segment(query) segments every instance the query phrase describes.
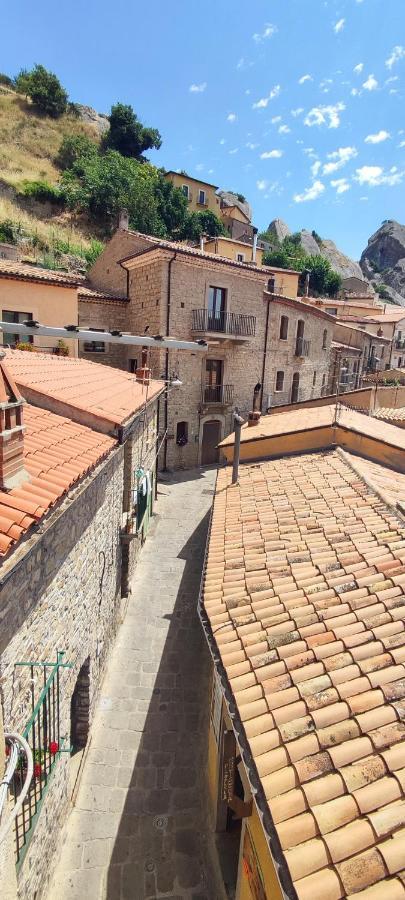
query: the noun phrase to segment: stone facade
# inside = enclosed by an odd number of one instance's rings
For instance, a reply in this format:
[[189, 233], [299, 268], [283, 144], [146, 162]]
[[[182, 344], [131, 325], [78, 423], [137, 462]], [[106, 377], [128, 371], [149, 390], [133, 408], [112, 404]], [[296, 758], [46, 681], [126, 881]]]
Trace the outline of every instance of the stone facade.
[[[298, 277], [291, 272], [276, 271], [271, 295], [268, 291], [271, 270], [261, 267], [234, 265], [209, 254], [183, 250], [177, 244], [149, 245], [149, 252], [142, 254], [146, 241], [142, 236], [132, 235], [132, 258], [126, 260], [128, 301], [126, 330], [137, 334], [166, 335], [187, 341], [201, 337], [209, 339], [208, 354], [177, 351], [151, 350], [149, 358], [154, 377], [178, 377], [183, 384], [179, 387], [169, 387], [162, 408], [161, 431], [168, 433], [166, 452], [161, 459], [168, 468], [188, 468], [208, 461], [206, 450], [207, 433], [213, 425], [217, 442], [232, 430], [235, 405], [245, 418], [252, 406], [254, 386], [263, 380], [262, 408], [290, 402], [299, 375], [297, 401], [320, 396], [327, 380], [333, 321], [325, 312], [296, 300]], [[253, 326], [245, 336], [231, 326], [224, 335], [193, 331], [193, 316], [196, 310], [207, 311], [210, 290], [213, 286], [224, 290], [226, 298], [226, 316], [252, 316]], [[115, 260], [125, 257], [117, 232], [97, 262], [96, 276], [98, 289], [111, 289]], [[303, 322], [305, 343], [309, 341], [310, 355], [295, 356], [298, 321]], [[220, 392], [205, 391], [209, 366], [217, 366], [221, 378]], [[288, 340], [279, 339], [280, 319], [282, 314], [289, 318]], [[102, 302], [95, 309], [94, 318], [98, 318], [98, 327], [107, 327]], [[277, 372], [284, 372], [282, 391], [276, 387]], [[267, 342], [266, 337], [267, 307], [270, 303]], [[108, 279], [103, 283], [103, 272], [108, 270]], [[93, 284], [93, 268], [89, 274]]]
[[[85, 298], [79, 295], [78, 310], [78, 322], [80, 328], [103, 328], [109, 331], [113, 329], [123, 331], [128, 329], [128, 303], [124, 300], [106, 300]], [[79, 341], [79, 356], [88, 360], [128, 371], [129, 367], [129, 360], [132, 355], [130, 351], [134, 349], [124, 345], [104, 343], [104, 351], [91, 350], [84, 342]]]

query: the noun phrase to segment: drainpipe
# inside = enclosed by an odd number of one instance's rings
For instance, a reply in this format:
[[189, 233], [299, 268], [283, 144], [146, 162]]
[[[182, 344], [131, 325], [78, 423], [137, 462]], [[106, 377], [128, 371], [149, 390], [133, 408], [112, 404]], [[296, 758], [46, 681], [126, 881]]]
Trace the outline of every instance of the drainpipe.
[[263, 399], [264, 385], [265, 373], [266, 359], [268, 340], [269, 313], [270, 311], [270, 298], [267, 302], [266, 321], [265, 327], [264, 350], [263, 355], [262, 374], [261, 381], [260, 404], [260, 412], [263, 408]]
[[258, 229], [257, 227], [253, 227], [253, 241], [252, 252], [252, 256], [251, 260], [252, 264], [256, 264], [256, 260], [257, 242]]
[[244, 421], [242, 417], [235, 411], [233, 417], [235, 438], [234, 447], [233, 465], [232, 476], [232, 484], [236, 484], [238, 481], [238, 476], [240, 457], [240, 450], [241, 428]]
[[[169, 349], [166, 350], [165, 371], [166, 390], [165, 393], [164, 421], [165, 440], [164, 442], [163, 465], [163, 470], [167, 472], [167, 449], [168, 411], [168, 393], [169, 371]], [[170, 331], [170, 319], [171, 297], [171, 267], [177, 256], [177, 252], [175, 252], [168, 264], [167, 302], [166, 315], [166, 335], [169, 335]]]

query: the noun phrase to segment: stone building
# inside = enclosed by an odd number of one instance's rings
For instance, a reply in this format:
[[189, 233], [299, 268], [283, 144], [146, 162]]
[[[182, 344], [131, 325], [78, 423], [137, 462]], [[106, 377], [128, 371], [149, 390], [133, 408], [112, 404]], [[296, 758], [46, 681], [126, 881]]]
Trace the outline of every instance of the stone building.
[[[145, 537], [154, 501], [158, 428], [158, 406], [162, 383], [137, 384], [130, 374], [83, 361], [8, 350], [0, 363], [1, 426], [0, 441], [0, 655], [1, 699], [5, 729], [24, 733], [34, 752], [34, 777], [15, 831], [15, 848], [20, 900], [32, 900], [41, 897], [49, 877], [83, 753], [110, 646], [123, 611], [136, 556]], [[10, 790], [15, 800], [22, 785], [18, 778]]]
[[[113, 237], [90, 271], [89, 279], [95, 291], [107, 291], [121, 297], [126, 293], [127, 301], [120, 300], [120, 315], [126, 313], [126, 330], [136, 334], [170, 335], [180, 339], [205, 339], [208, 343], [208, 353], [199, 358], [192, 354], [180, 357], [178, 353], [155, 350], [149, 355], [153, 374], [169, 379], [174, 374], [183, 385], [165, 396], [163, 426], [167, 439], [162, 459], [163, 465], [176, 468], [213, 463], [218, 460], [217, 444], [232, 428], [232, 413], [236, 406], [245, 417], [252, 406], [253, 389], [259, 382], [261, 408], [320, 396], [327, 377], [334, 319], [323, 310], [297, 299], [298, 273], [229, 259], [197, 248], [132, 233], [121, 229]], [[111, 318], [111, 304], [105, 307], [101, 298], [92, 300], [92, 324], [103, 328]], [[79, 320], [87, 323], [90, 304], [82, 293], [79, 305]], [[122, 362], [128, 368], [134, 365], [128, 358]]]

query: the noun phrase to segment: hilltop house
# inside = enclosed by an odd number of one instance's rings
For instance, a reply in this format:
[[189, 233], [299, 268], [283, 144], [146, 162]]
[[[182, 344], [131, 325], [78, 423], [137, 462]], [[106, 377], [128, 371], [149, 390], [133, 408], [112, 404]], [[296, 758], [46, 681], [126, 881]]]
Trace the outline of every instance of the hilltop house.
[[[34, 751], [34, 778], [14, 828], [14, 848], [20, 900], [28, 900], [41, 895], [48, 881], [90, 726], [110, 646], [126, 602], [131, 575], [153, 511], [155, 491], [159, 398], [164, 387], [160, 382], [139, 385], [129, 373], [100, 367], [87, 361], [9, 350], [0, 360], [0, 597], [0, 666], [4, 728], [23, 733]], [[18, 772], [9, 793], [12, 805], [18, 797], [22, 782]]]

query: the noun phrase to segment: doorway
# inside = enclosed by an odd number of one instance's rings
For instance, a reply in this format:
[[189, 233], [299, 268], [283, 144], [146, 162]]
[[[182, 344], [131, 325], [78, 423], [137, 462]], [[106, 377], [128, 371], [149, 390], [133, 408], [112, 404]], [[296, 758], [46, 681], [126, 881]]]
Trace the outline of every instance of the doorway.
[[70, 760], [70, 795], [73, 796], [78, 780], [83, 760], [85, 748], [88, 740], [90, 723], [90, 657], [87, 658], [80, 669], [71, 699], [70, 710], [70, 751], [71, 755]]
[[210, 286], [208, 298], [208, 330], [213, 331], [224, 331], [226, 301], [226, 289], [218, 287]]
[[217, 420], [209, 420], [203, 424], [202, 442], [201, 465], [212, 465], [217, 463], [219, 459], [219, 453], [218, 444], [221, 438], [221, 423]]
[[291, 403], [295, 403], [298, 402], [299, 396], [299, 384], [300, 376], [298, 372], [293, 374], [291, 394]]
[[206, 382], [204, 396], [204, 402], [209, 403], [220, 403], [221, 401], [223, 378], [223, 361], [219, 359], [206, 359]]

